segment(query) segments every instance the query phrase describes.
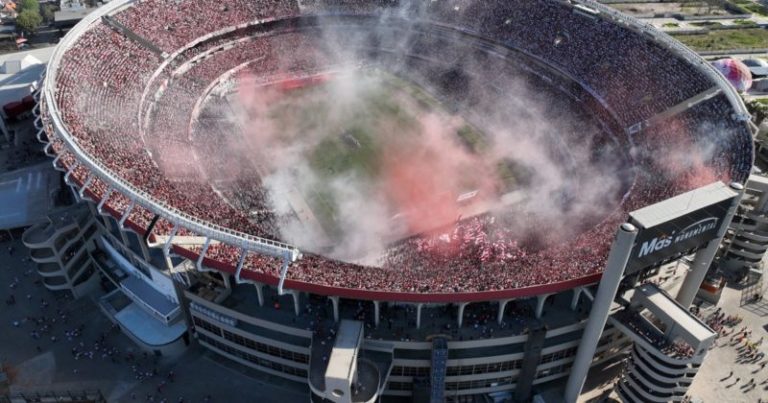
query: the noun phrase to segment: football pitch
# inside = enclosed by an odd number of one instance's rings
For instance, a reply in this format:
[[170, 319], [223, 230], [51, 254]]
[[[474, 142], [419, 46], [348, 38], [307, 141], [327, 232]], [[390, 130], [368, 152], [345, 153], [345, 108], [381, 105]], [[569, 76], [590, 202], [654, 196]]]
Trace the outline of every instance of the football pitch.
[[[343, 213], [340, 209], [338, 186], [345, 181], [354, 180], [357, 189], [369, 187], [372, 195], [381, 184], [383, 167], [391, 163], [393, 150], [406, 150], [413, 140], [427, 135], [424, 130], [437, 131], [471, 154], [482, 154], [488, 145], [484, 134], [470, 125], [459, 116], [449, 113], [438, 100], [421, 88], [392, 75], [375, 70], [362, 70], [349, 74], [336, 74], [324, 81], [285, 91], [264, 111], [282, 144], [300, 144], [304, 159], [312, 172], [313, 180], [304, 182], [298, 192], [313, 214], [314, 225], [319, 225], [332, 243], [342, 235], [339, 223]], [[511, 186], [515, 183], [514, 167], [499, 162], [497, 173], [502, 182]], [[462, 190], [468, 193], [476, 189], [470, 178]], [[404, 212], [393, 210], [387, 213], [393, 216]], [[430, 123], [425, 124], [424, 116], [430, 116]], [[445, 195], [455, 201], [458, 195]]]

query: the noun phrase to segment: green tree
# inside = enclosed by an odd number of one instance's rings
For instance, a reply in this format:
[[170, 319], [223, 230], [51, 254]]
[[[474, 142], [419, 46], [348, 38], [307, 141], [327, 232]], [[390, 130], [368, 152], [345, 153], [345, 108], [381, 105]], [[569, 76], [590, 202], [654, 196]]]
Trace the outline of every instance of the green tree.
[[29, 10], [30, 11], [34, 11], [38, 13], [39, 15], [40, 8], [38, 0], [20, 0], [22, 1], [17, 4], [17, 9], [16, 11], [20, 14], [21, 12]]
[[754, 121], [756, 125], [760, 125], [768, 116], [768, 105], [762, 103], [755, 100], [746, 100], [745, 104], [749, 112], [753, 117]]
[[18, 14], [16, 21], [16, 25], [19, 30], [31, 33], [35, 32], [39, 26], [42, 22], [42, 17], [38, 11], [25, 10]]
[[42, 12], [41, 14], [44, 22], [50, 23], [54, 22], [55, 10], [56, 12], [57, 7], [52, 4], [46, 4], [42, 6]]

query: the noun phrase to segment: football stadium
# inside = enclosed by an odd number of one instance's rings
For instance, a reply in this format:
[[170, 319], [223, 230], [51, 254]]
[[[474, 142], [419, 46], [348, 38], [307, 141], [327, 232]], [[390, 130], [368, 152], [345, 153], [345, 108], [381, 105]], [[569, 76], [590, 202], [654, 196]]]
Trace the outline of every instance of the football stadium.
[[[95, 267], [113, 288], [99, 300], [123, 330], [148, 351], [171, 356], [195, 343], [229, 359], [304, 387], [312, 401], [526, 401], [566, 382], [600, 296], [596, 289], [622, 234], [662, 216], [633, 213], [690, 197], [721, 195], [715, 206], [726, 212], [753, 164], [752, 126], [741, 97], [711, 65], [673, 39], [646, 24], [592, 1], [544, 0], [505, 1], [307, 0], [137, 1], [113, 0], [84, 18], [57, 46], [37, 95], [38, 137], [79, 198], [88, 201], [99, 230], [93, 244], [103, 251]], [[660, 397], [643, 382], [655, 366], [669, 364], [663, 380], [679, 375], [690, 384], [707, 346], [668, 340], [668, 334], [638, 342], [629, 333], [645, 333], [643, 320], [627, 308], [601, 323], [587, 368], [632, 353], [640, 362], [617, 393], [626, 401], [680, 401], [680, 385]], [[663, 264], [705, 249], [706, 243], [691, 240], [710, 230], [719, 233], [732, 211], [713, 224], [676, 230], [638, 246], [642, 262], [632, 261], [619, 289], [634, 289], [631, 306], [663, 307], [657, 290], [641, 284]], [[152, 331], [120, 313], [134, 303], [157, 324]], [[687, 245], [673, 254], [657, 252], [678, 241]], [[689, 302], [666, 301], [686, 315]], [[686, 211], [711, 205], [689, 201]], [[645, 356], [651, 349], [664, 359]]]

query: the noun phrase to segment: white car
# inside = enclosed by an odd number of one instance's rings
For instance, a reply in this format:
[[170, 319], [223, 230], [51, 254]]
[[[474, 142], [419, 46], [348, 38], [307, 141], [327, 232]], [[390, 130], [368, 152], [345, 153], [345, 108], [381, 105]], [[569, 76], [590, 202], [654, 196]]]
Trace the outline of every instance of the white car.
[[760, 59], [745, 59], [741, 61], [749, 68], [749, 69], [753, 77], [757, 78], [758, 77], [763, 77], [768, 76], [768, 61]]

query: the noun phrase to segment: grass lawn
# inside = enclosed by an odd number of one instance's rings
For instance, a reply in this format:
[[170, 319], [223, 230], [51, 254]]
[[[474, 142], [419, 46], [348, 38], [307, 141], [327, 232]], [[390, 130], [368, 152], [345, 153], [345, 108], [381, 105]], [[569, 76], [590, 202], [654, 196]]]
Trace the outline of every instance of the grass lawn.
[[747, 26], [752, 26], [757, 25], [754, 21], [745, 19], [739, 19], [732, 22], [736, 25]]
[[697, 51], [727, 50], [734, 49], [761, 48], [768, 48], [768, 30], [760, 28], [747, 28], [743, 29], [719, 30], [709, 32], [705, 34], [672, 34], [672, 36], [693, 49]]
[[768, 8], [762, 5], [754, 3], [749, 3], [751, 4], [740, 4], [741, 7], [755, 14], [757, 14], [763, 16], [768, 16]]
[[667, 28], [678, 28], [679, 26], [679, 24], [677, 23], [664, 23], [662, 26], [662, 27]]

